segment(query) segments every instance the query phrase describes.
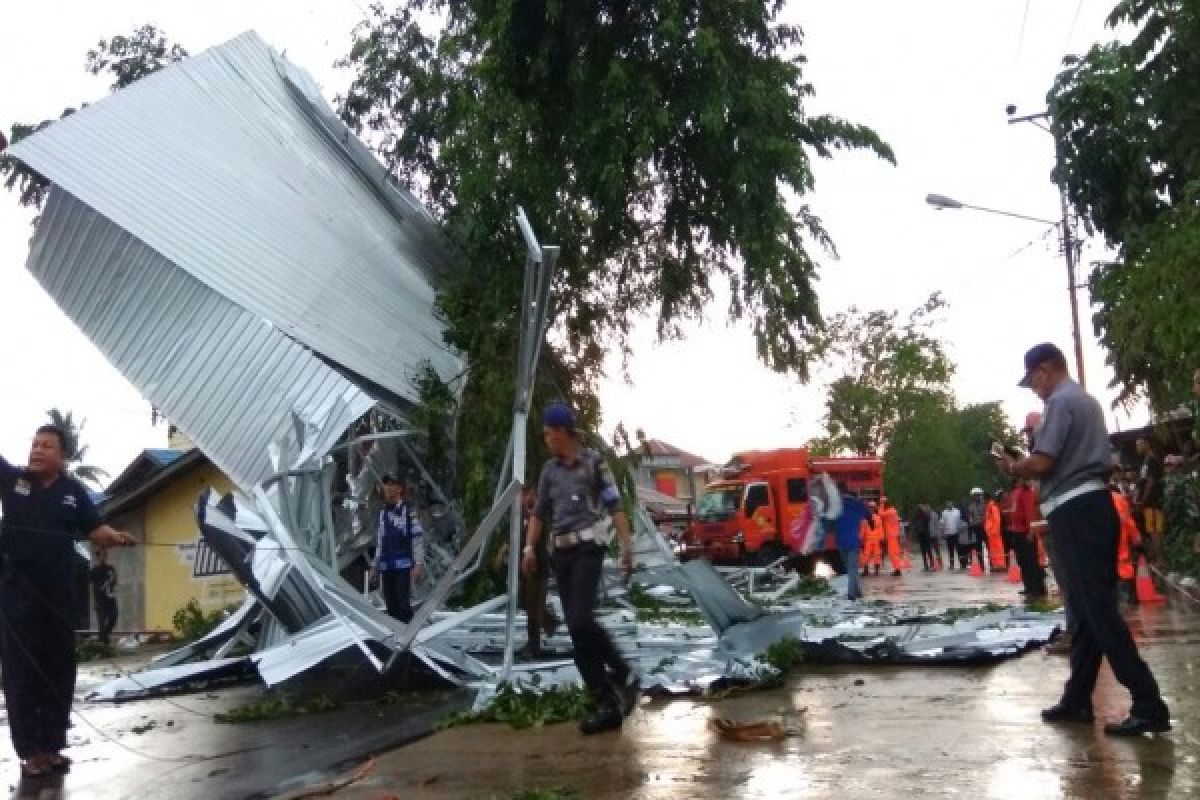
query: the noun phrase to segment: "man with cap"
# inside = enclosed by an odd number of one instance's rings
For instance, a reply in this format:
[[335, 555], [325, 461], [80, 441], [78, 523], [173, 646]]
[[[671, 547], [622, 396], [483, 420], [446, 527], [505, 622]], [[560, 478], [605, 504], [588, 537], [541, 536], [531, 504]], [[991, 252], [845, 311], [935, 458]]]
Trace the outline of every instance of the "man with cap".
[[385, 474], [380, 481], [385, 503], [379, 514], [377, 542], [372, 578], [379, 580], [387, 612], [392, 617], [406, 623], [410, 622], [413, 616], [411, 604], [411, 587], [413, 578], [421, 580], [424, 573], [424, 553], [423, 530], [412, 505], [405, 500], [406, 488], [404, 482], [393, 474]]
[[1106, 484], [1111, 451], [1101, 405], [1069, 377], [1065, 358], [1057, 346], [1046, 342], [1030, 349], [1024, 357], [1025, 375], [1018, 385], [1032, 390], [1046, 403], [1044, 417], [1030, 456], [1016, 461], [1004, 453], [997, 456], [1003, 469], [1014, 477], [1040, 480], [1040, 506], [1054, 541], [1054, 554], [1074, 623], [1070, 660], [1070, 674], [1059, 702], [1041, 713], [1045, 722], [1092, 724], [1092, 697], [1102, 659], [1107, 658], [1115, 678], [1131, 692], [1132, 707], [1125, 720], [1104, 726], [1108, 735], [1134, 736], [1171, 730], [1169, 712], [1152, 672], [1142, 659], [1118, 608], [1116, 557], [1120, 524]]
[[618, 729], [637, 703], [640, 679], [622, 657], [606, 630], [595, 619], [594, 610], [608, 538], [607, 526], [600, 509], [608, 510], [620, 541], [620, 565], [626, 576], [633, 572], [632, 536], [612, 474], [601, 456], [578, 441], [574, 409], [563, 403], [550, 403], [544, 413], [544, 440], [553, 457], [544, 464], [539, 477], [534, 514], [530, 521], [522, 557], [522, 571], [528, 576], [537, 570], [537, 551], [543, 529], [549, 529], [553, 568], [578, 671], [595, 704], [596, 711], [580, 723], [581, 733], [592, 734]]

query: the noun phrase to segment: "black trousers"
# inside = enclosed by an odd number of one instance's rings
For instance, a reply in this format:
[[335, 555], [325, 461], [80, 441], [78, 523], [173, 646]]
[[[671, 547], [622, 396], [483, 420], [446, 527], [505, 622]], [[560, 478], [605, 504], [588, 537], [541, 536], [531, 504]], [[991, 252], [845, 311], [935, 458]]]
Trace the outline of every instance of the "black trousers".
[[527, 636], [527, 646], [532, 650], [539, 650], [547, 612], [546, 604], [549, 570], [548, 558], [540, 545], [536, 551], [536, 567], [534, 572], [527, 576], [522, 572], [519, 579], [518, 590], [520, 607], [526, 612]]
[[1045, 573], [1038, 561], [1036, 545], [1029, 534], [1011, 531], [1006, 533], [1011, 548], [1015, 555], [1026, 593], [1026, 597], [1038, 597], [1046, 594], [1045, 579]]
[[1108, 490], [1087, 493], [1070, 501], [1049, 515], [1048, 522], [1056, 544], [1057, 570], [1065, 584], [1066, 600], [1072, 614], [1074, 627], [1070, 659], [1071, 673], [1063, 690], [1063, 703], [1078, 708], [1089, 708], [1102, 658], [1106, 658], [1117, 680], [1131, 692], [1132, 714], [1157, 720], [1168, 715], [1154, 676], [1142, 658], [1118, 609], [1117, 551], [1119, 520]]
[[985, 548], [984, 543], [986, 538], [985, 529], [981, 526], [970, 526], [970, 534], [972, 538], [972, 542], [968, 547], [969, 550], [974, 550], [977, 563], [983, 568], [987, 568], [987, 563], [984, 559], [984, 554]]
[[381, 571], [380, 576], [382, 592], [387, 612], [391, 617], [406, 623], [410, 622], [413, 616], [413, 611], [411, 607], [411, 569], [389, 569]]
[[99, 639], [102, 643], [107, 645], [118, 620], [118, 606], [115, 598], [100, 594], [93, 596]]
[[65, 748], [76, 675], [74, 631], [74, 593], [71, 583], [37, 579], [19, 575], [0, 576], [0, 667], [3, 673], [3, 688], [9, 728], [14, 749], [21, 760], [37, 754], [56, 753]]
[[623, 682], [631, 670], [620, 654], [607, 631], [596, 621], [594, 612], [605, 550], [595, 543], [585, 542], [570, 548], [557, 548], [553, 554], [553, 566], [566, 623], [573, 645], [575, 664], [585, 684], [595, 701], [602, 706], [616, 701], [610, 676], [618, 682]]
[[936, 539], [928, 535], [922, 535], [918, 537], [922, 557], [923, 567], [928, 570], [933, 570], [936, 566], [935, 554], [937, 551], [937, 546]]

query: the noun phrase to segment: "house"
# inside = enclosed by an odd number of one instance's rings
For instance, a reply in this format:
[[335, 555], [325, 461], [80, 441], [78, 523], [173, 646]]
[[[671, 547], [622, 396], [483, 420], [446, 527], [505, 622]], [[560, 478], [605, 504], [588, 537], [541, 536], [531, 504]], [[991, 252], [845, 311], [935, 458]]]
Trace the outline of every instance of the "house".
[[198, 448], [186, 449], [148, 449], [139, 454], [106, 490], [106, 498], [98, 508], [104, 522], [131, 533], [138, 539], [138, 547], [113, 551], [109, 557], [118, 574], [118, 630], [172, 631], [174, 613], [194, 598], [203, 610], [215, 610], [242, 602], [244, 591], [226, 566], [200, 537], [193, 509], [201, 490], [209, 486], [221, 492], [231, 491], [235, 486]]
[[636, 474], [638, 485], [653, 489], [657, 492], [679, 500], [685, 505], [693, 503], [703, 496], [705, 486], [720, 476], [720, 467], [702, 458], [663, 441], [639, 436], [639, 460]]

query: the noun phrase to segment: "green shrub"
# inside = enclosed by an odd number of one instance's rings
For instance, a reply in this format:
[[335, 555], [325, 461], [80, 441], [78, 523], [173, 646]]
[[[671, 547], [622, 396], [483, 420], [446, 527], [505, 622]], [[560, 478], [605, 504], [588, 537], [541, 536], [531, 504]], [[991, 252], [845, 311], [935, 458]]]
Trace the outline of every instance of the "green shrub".
[[207, 612], [201, 609], [196, 599], [192, 597], [187, 604], [176, 611], [172, 619], [173, 627], [179, 639], [188, 642], [202, 638], [224, 621], [228, 615], [237, 606], [230, 606], [225, 608]]

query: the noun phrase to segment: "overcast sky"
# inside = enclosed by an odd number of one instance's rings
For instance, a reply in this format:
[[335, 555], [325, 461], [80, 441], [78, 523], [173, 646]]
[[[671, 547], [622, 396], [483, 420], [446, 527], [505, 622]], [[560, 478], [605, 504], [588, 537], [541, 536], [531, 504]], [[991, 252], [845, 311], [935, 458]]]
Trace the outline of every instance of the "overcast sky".
[[[998, 400], [1015, 421], [1035, 406], [1035, 397], [1016, 388], [1022, 353], [1032, 342], [1054, 340], [1071, 356], [1071, 338], [1064, 263], [1048, 226], [965, 210], [936, 212], [923, 202], [930, 191], [971, 203], [1049, 219], [1059, 216], [1057, 194], [1048, 177], [1054, 159], [1049, 135], [1029, 125], [1006, 125], [1005, 106], [1014, 102], [1023, 113], [1039, 111], [1062, 57], [1110, 35], [1101, 26], [1113, 0], [944, 0], [901, 4], [884, 0], [828, 0], [822, 3], [792, 3], [785, 16], [805, 29], [808, 76], [818, 91], [808, 110], [833, 113], [873, 127], [896, 149], [898, 167], [856, 153], [818, 164], [816, 193], [807, 198], [834, 236], [842, 258], [821, 258], [820, 299], [825, 314], [848, 307], [911, 309], [940, 289], [951, 304], [940, 330], [959, 369], [953, 386], [961, 403]], [[141, 0], [46, 0], [5, 10], [6, 44], [0, 51], [0, 126], [58, 116], [63, 107], [105, 96], [108, 82], [83, 73], [84, 54], [98, 40], [150, 21], [195, 54], [251, 28], [317, 78], [331, 99], [350, 79], [331, 64], [347, 50], [351, 28], [363, 15], [364, 0], [214, 0], [200, 5]], [[740, 449], [799, 445], [822, 430], [823, 390], [818, 382], [805, 388], [758, 365], [748, 325], [727, 327], [722, 306], [703, 324], [689, 326], [685, 341], [656, 344], [649, 323], [638, 333], [627, 385], [615, 361], [601, 392], [607, 431], [619, 422], [717, 461]], [[32, 214], [0, 196], [0, 341], [4, 342], [4, 379], [0, 387], [0, 454], [23, 461], [31, 431], [54, 405], [86, 418], [90, 460], [115, 474], [143, 447], [164, 446], [165, 426], [151, 427], [149, 407], [64, 316], [24, 269]], [[1112, 399], [1103, 352], [1092, 335], [1086, 292], [1081, 290], [1088, 384], [1106, 402]], [[1088, 243], [1083, 262], [1104, 256], [1098, 243]], [[1131, 424], [1129, 416], [1110, 414], [1110, 426]]]

